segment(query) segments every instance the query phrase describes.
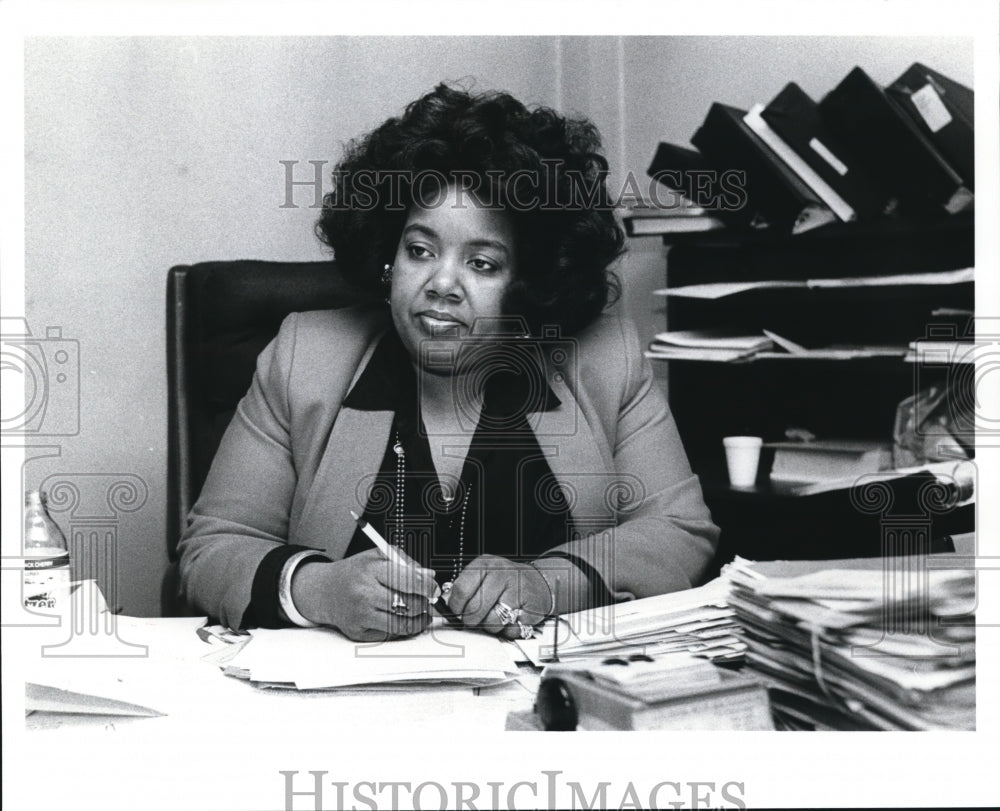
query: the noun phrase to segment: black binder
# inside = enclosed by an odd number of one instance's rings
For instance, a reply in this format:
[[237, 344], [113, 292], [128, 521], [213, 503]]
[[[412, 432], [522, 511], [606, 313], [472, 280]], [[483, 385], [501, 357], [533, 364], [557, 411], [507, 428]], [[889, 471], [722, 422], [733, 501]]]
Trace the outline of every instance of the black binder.
[[[703, 208], [714, 215], [719, 209], [738, 202], [742, 196], [742, 186], [737, 184], [738, 176], [722, 177], [699, 151], [667, 142], [660, 142], [647, 173], [665, 188], [681, 194], [692, 204]], [[670, 202], [669, 192], [658, 192], [659, 202]]]
[[[757, 211], [750, 216], [762, 217], [768, 226], [795, 234], [836, 221], [836, 216], [816, 195], [744, 122], [745, 111], [715, 102], [702, 125], [691, 140], [719, 171], [736, 170], [745, 172], [747, 200], [744, 209], [748, 212]], [[759, 220], [751, 224], [760, 225]]]
[[974, 190], [974, 94], [972, 90], [919, 63], [915, 63], [885, 90], [907, 112], [961, 177], [968, 188]]
[[861, 168], [854, 153], [834, 135], [824, 123], [817, 104], [796, 83], [791, 82], [763, 109], [762, 116], [769, 126], [826, 182], [854, 209], [859, 219], [872, 219], [888, 212], [895, 206], [890, 192], [877, 186]]
[[972, 194], [964, 184], [962, 178], [945, 160], [906, 112], [859, 67], [855, 67], [818, 105], [824, 121], [831, 131], [852, 149], [865, 171], [899, 195], [901, 206], [921, 213], [946, 211], [954, 214], [968, 207], [972, 201]]

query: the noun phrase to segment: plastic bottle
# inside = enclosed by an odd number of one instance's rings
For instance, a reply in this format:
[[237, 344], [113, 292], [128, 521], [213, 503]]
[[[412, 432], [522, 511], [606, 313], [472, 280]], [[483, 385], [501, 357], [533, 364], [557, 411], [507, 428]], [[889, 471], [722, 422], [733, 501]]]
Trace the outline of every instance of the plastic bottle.
[[24, 549], [25, 563], [23, 596], [25, 608], [37, 610], [41, 609], [48, 613], [59, 608], [61, 602], [67, 600], [70, 583], [70, 558], [67, 543], [63, 533], [48, 513], [45, 495], [37, 491], [28, 491], [25, 495], [24, 534]]

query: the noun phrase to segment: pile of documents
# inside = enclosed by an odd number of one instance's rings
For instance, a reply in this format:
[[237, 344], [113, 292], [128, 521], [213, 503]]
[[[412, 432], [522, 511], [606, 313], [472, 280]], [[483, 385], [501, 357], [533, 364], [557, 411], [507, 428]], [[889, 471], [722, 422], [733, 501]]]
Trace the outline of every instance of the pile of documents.
[[728, 361], [748, 357], [761, 350], [772, 348], [773, 341], [762, 333], [746, 334], [739, 331], [723, 329], [705, 329], [703, 330], [684, 330], [658, 333], [650, 344], [645, 354], [649, 358]]
[[592, 609], [562, 616], [558, 621], [548, 621], [538, 638], [517, 643], [527, 658], [536, 665], [554, 661], [564, 662], [590, 658], [642, 654], [649, 656], [685, 652], [716, 662], [740, 662], [747, 647], [740, 637], [733, 610], [726, 604], [727, 584], [718, 578], [701, 587]]
[[250, 632], [252, 638], [224, 663], [224, 673], [251, 681], [258, 686], [304, 690], [398, 686], [456, 684], [479, 687], [502, 683], [517, 675], [516, 648], [489, 634], [442, 627], [433, 627], [419, 636], [379, 643], [356, 643], [330, 629], [255, 629]]
[[776, 722], [783, 728], [800, 729], [970, 730], [975, 728], [975, 573], [972, 569], [944, 568], [957, 563], [946, 555], [830, 561], [751, 562], [738, 558], [722, 573], [731, 586], [729, 598], [747, 643], [746, 665], [767, 681]]

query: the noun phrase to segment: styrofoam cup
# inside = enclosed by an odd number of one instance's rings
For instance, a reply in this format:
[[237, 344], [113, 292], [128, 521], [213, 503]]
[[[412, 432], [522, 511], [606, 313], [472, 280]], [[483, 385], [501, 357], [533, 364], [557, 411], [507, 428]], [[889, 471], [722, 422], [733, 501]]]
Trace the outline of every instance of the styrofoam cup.
[[756, 480], [762, 443], [762, 438], [753, 436], [730, 436], [723, 439], [730, 482], [733, 487], [752, 487]]

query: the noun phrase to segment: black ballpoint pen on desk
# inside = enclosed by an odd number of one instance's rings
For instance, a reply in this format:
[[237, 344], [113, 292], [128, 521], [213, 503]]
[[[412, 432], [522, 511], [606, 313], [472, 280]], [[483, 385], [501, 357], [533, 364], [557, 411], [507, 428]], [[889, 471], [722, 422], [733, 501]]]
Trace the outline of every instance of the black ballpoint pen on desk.
[[[403, 558], [398, 551], [385, 540], [371, 525], [352, 510], [350, 513], [363, 532], [387, 559], [406, 567], [411, 567], [411, 562]], [[435, 594], [431, 603], [439, 614], [449, 623], [455, 625], [462, 625], [461, 620], [450, 607], [444, 599], [440, 586], [435, 583]]]

